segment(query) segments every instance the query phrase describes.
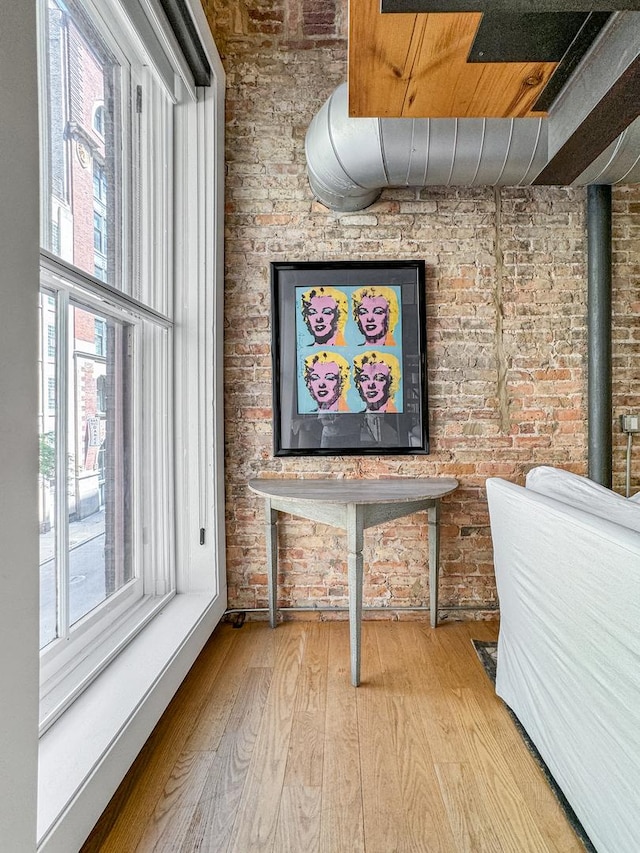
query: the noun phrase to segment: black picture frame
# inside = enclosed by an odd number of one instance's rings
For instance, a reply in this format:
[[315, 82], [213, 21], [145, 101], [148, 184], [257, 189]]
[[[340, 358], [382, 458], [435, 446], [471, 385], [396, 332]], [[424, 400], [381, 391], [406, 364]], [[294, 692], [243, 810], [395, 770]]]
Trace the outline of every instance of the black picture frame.
[[429, 454], [426, 346], [425, 266], [423, 260], [383, 261], [271, 262], [273, 401], [274, 456], [393, 455]]

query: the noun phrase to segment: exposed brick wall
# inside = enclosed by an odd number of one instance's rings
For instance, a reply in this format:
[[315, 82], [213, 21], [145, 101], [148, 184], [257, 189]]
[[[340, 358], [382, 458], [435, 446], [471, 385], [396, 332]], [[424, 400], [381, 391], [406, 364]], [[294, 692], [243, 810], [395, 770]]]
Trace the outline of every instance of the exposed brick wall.
[[[262, 502], [246, 490], [248, 478], [263, 476], [360, 477], [454, 475], [461, 488], [442, 503], [441, 600], [444, 604], [485, 606], [496, 602], [484, 480], [496, 474], [522, 483], [528, 468], [544, 462], [586, 472], [586, 338], [585, 191], [565, 188], [440, 188], [388, 190], [370, 209], [356, 214], [335, 214], [313, 201], [305, 173], [304, 137], [311, 118], [346, 74], [345, 8], [339, 2], [333, 27], [323, 13], [334, 6], [302, 0], [234, 3], [229, 0], [208, 0], [205, 5], [227, 74], [226, 302], [225, 306], [227, 523], [229, 606], [253, 607], [266, 605], [265, 546]], [[431, 454], [425, 457], [272, 458], [269, 261], [285, 260], [423, 258], [427, 261], [428, 366]], [[280, 527], [282, 605], [345, 604], [347, 596], [344, 535], [330, 527], [287, 517]], [[616, 410], [640, 405], [639, 259], [636, 218], [640, 195], [636, 190], [616, 190]], [[366, 603], [405, 605], [427, 604], [426, 518], [415, 516], [366, 531]], [[616, 485], [624, 475], [623, 448], [616, 437]], [[322, 20], [309, 15], [314, 5], [323, 10]], [[640, 468], [636, 462], [636, 488], [640, 490]]]

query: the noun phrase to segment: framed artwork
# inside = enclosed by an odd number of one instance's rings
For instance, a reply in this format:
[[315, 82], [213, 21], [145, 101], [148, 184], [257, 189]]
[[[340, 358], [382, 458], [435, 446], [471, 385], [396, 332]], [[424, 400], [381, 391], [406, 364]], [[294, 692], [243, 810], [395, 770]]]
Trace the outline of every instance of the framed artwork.
[[426, 376], [425, 261], [355, 261], [351, 262], [273, 262], [271, 266], [274, 455], [419, 454], [429, 453]]

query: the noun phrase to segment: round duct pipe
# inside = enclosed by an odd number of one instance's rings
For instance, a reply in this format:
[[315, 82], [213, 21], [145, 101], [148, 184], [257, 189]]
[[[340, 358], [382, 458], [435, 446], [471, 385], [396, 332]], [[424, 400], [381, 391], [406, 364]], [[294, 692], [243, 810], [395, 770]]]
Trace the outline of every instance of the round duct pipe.
[[[424, 186], [520, 186], [530, 185], [548, 162], [547, 130], [549, 119], [455, 119], [351, 118], [348, 114], [347, 85], [340, 84], [313, 119], [307, 132], [305, 146], [309, 181], [315, 197], [327, 207], [342, 212], [359, 211], [371, 205], [385, 187]], [[630, 126], [577, 180], [575, 184], [629, 182], [640, 180], [640, 118]]]
[[341, 211], [354, 211], [364, 209], [375, 201], [383, 188], [392, 186], [495, 185], [514, 185], [530, 183], [548, 161], [546, 123], [541, 119], [410, 119], [352, 118], [348, 117], [347, 86], [342, 83], [328, 99], [312, 121], [307, 133], [305, 147], [310, 185], [318, 200], [330, 208]]

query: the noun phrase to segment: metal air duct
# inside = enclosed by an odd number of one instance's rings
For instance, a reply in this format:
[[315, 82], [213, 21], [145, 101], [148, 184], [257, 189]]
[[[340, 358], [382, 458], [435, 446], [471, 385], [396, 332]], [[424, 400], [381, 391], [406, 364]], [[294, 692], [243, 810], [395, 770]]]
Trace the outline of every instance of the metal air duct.
[[[412, 186], [525, 186], [532, 183], [548, 162], [548, 119], [455, 119], [352, 118], [348, 116], [347, 85], [342, 83], [326, 101], [309, 126], [305, 144], [309, 182], [316, 198], [329, 208], [342, 212], [362, 210], [373, 203], [384, 188]], [[640, 181], [640, 119], [638, 119], [576, 180], [574, 184], [634, 182]]]

